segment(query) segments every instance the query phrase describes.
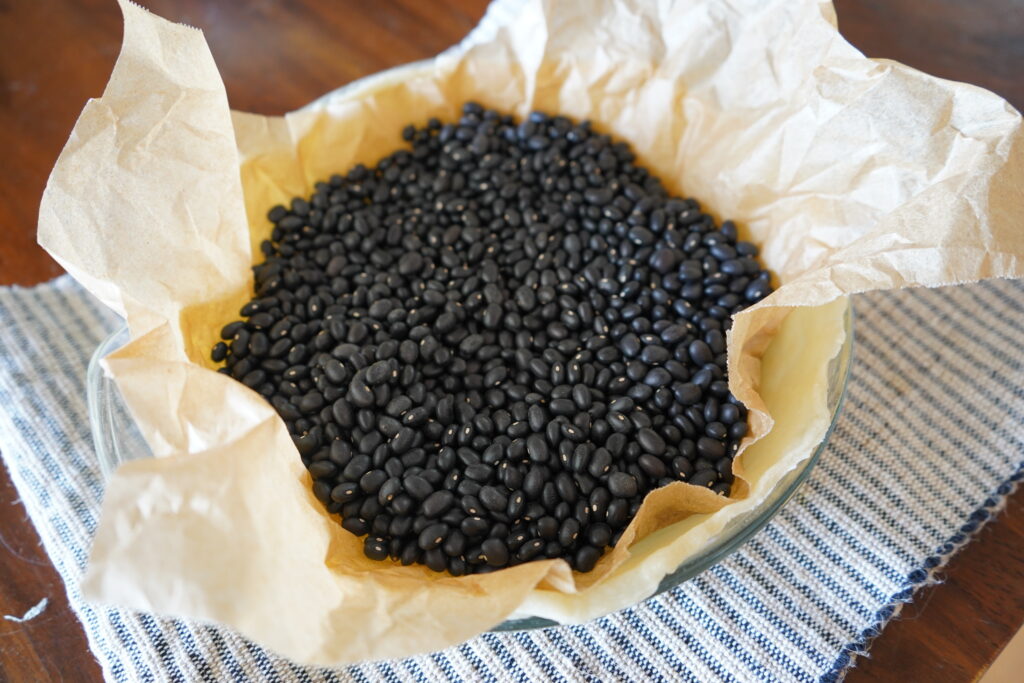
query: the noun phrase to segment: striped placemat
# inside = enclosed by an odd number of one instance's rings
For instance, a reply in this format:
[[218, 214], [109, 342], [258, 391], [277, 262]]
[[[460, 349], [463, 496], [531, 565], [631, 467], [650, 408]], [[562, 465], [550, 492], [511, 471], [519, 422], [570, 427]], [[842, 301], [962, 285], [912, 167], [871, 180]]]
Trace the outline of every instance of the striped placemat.
[[132, 612], [97, 608], [83, 602], [78, 590], [102, 495], [102, 480], [91, 441], [85, 398], [85, 367], [95, 346], [121, 322], [66, 276], [35, 288], [0, 288], [0, 451], [24, 504], [67, 588], [71, 605], [83, 622], [91, 647], [110, 681], [573, 680], [836, 680], [897, 610], [1000, 506], [1020, 475], [1024, 448], [1024, 283], [1000, 281], [955, 288], [876, 293], [855, 297], [856, 327], [855, 358], [844, 412], [821, 461], [797, 496], [755, 537], [734, 554], [680, 588], [586, 625], [517, 633], [484, 634], [460, 646], [426, 656], [331, 670], [308, 668], [283, 660], [228, 630]]

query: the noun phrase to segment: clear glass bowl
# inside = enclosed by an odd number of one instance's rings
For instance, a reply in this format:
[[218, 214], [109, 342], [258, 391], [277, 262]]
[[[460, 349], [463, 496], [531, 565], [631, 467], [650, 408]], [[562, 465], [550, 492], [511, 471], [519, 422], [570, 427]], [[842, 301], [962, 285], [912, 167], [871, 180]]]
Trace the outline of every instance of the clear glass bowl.
[[[795, 493], [813, 469], [825, 447], [837, 421], [845, 394], [853, 348], [853, 322], [852, 309], [848, 303], [844, 314], [845, 338], [839, 353], [829, 364], [827, 402], [831, 417], [829, 428], [812, 455], [784, 476], [761, 504], [731, 520], [714, 540], [681, 564], [676, 570], [665, 576], [652, 596], [682, 584], [729, 555], [761, 529]], [[94, 444], [104, 477], [109, 477], [120, 464], [135, 459], [152, 457], [151, 451], [141, 435], [113, 380], [106, 376], [100, 364], [101, 359], [125, 344], [129, 338], [127, 328], [122, 327], [104, 340], [96, 349], [89, 363], [87, 374], [87, 398]], [[554, 621], [536, 617], [508, 620], [495, 627], [495, 631], [523, 630], [558, 625]]]

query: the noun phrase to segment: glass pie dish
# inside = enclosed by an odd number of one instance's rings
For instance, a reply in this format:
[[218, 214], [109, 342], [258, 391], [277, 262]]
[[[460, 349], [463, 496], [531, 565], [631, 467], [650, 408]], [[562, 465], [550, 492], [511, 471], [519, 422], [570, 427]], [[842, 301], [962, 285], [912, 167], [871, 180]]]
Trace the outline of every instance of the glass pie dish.
[[[844, 334], [839, 352], [828, 362], [826, 396], [829, 424], [824, 437], [807, 458], [788, 471], [757, 505], [733, 517], [711, 541], [689, 555], [675, 569], [664, 576], [650, 597], [680, 585], [722, 560], [741, 546], [770, 521], [793, 496], [814, 468], [827, 444], [842, 407], [851, 363], [853, 344], [853, 324], [852, 309], [847, 300], [843, 317]], [[111, 334], [97, 347], [89, 363], [87, 374], [87, 398], [93, 439], [103, 477], [109, 478], [120, 464], [136, 459], [152, 457], [152, 452], [139, 431], [114, 382], [105, 372], [100, 360], [123, 346], [129, 339], [128, 328], [122, 327]], [[557, 625], [555, 621], [539, 617], [512, 618], [494, 627], [496, 631], [531, 629]]]

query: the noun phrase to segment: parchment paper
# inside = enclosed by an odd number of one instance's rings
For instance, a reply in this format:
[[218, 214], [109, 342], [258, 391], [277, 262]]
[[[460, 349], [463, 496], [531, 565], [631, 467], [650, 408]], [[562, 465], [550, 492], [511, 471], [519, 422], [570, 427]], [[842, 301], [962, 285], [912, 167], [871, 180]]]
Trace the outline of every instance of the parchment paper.
[[[106, 362], [157, 458], [127, 463], [110, 479], [84, 590], [93, 600], [227, 624], [294, 660], [324, 664], [407, 655], [458, 643], [518, 612], [579, 621], [647, 596], [666, 572], [718, 534], [729, 519], [763, 499], [781, 477], [808, 456], [827, 430], [825, 367], [841, 344], [844, 296], [869, 289], [929, 286], [1024, 275], [1024, 154], [1020, 115], [991, 92], [927, 76], [894, 62], [866, 59], [838, 35], [832, 5], [804, 0], [525, 2], [460, 46], [427, 64], [339, 91], [283, 118], [230, 112], [220, 77], [201, 32], [163, 20], [122, 0], [125, 22], [123, 50], [102, 98], [88, 102], [51, 175], [40, 209], [39, 242], [76, 278], [128, 320], [133, 340]], [[266, 209], [310, 190], [313, 182], [394, 150], [405, 123], [453, 117], [469, 98], [522, 116], [535, 108], [593, 120], [596, 127], [626, 140], [672, 192], [697, 197], [718, 217], [736, 219], [743, 237], [758, 243], [781, 288], [736, 319], [729, 338], [730, 387], [751, 409], [752, 434], [735, 466], [740, 476], [732, 502], [681, 482], [652, 493], [618, 546], [588, 575], [574, 575], [562, 561], [534, 562], [487, 575], [459, 578], [365, 559], [359, 542], [321, 509], [283, 423], [267, 403], [240, 383], [214, 372], [207, 355], [221, 327], [250, 296], [254, 246], [269, 233]]]

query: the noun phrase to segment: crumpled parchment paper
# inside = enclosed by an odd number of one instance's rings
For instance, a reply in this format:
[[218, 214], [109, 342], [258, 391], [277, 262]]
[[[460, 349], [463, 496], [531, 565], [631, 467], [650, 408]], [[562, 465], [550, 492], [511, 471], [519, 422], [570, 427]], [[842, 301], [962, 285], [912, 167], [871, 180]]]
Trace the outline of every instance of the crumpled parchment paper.
[[[802, 0], [501, 2], [468, 41], [435, 59], [336, 92], [282, 118], [230, 112], [221, 78], [201, 32], [167, 22], [123, 0], [125, 26], [122, 52], [102, 97], [88, 102], [50, 177], [40, 210], [39, 241], [72, 275], [128, 320], [132, 341], [105, 362], [157, 458], [127, 463], [110, 480], [83, 591], [96, 601], [223, 623], [283, 654], [304, 662], [329, 664], [406, 655], [456, 644], [516, 613], [580, 621], [650, 595], [662, 576], [720, 532], [729, 519], [760, 502], [785, 473], [806, 459], [828, 429], [825, 368], [843, 341], [844, 296], [869, 289], [940, 285], [1024, 274], [1024, 154], [1020, 115], [993, 93], [929, 76], [894, 62], [866, 59], [839, 35], [830, 3]], [[594, 120], [595, 126], [631, 143], [640, 158], [675, 193], [696, 197], [719, 218], [735, 218], [744, 237], [759, 244], [781, 287], [763, 302], [736, 317], [729, 339], [730, 385], [750, 409], [752, 433], [735, 465], [740, 478], [732, 501], [680, 482], [652, 493], [617, 548], [589, 575], [574, 575], [562, 561], [534, 562], [487, 575], [456, 577], [365, 559], [359, 542], [320, 507], [283, 423], [259, 395], [211, 369], [208, 353], [222, 326], [250, 296], [254, 246], [270, 232], [265, 211], [358, 162], [371, 163], [398, 146], [405, 123], [454, 117], [461, 103], [469, 99], [522, 116], [534, 108]]]

